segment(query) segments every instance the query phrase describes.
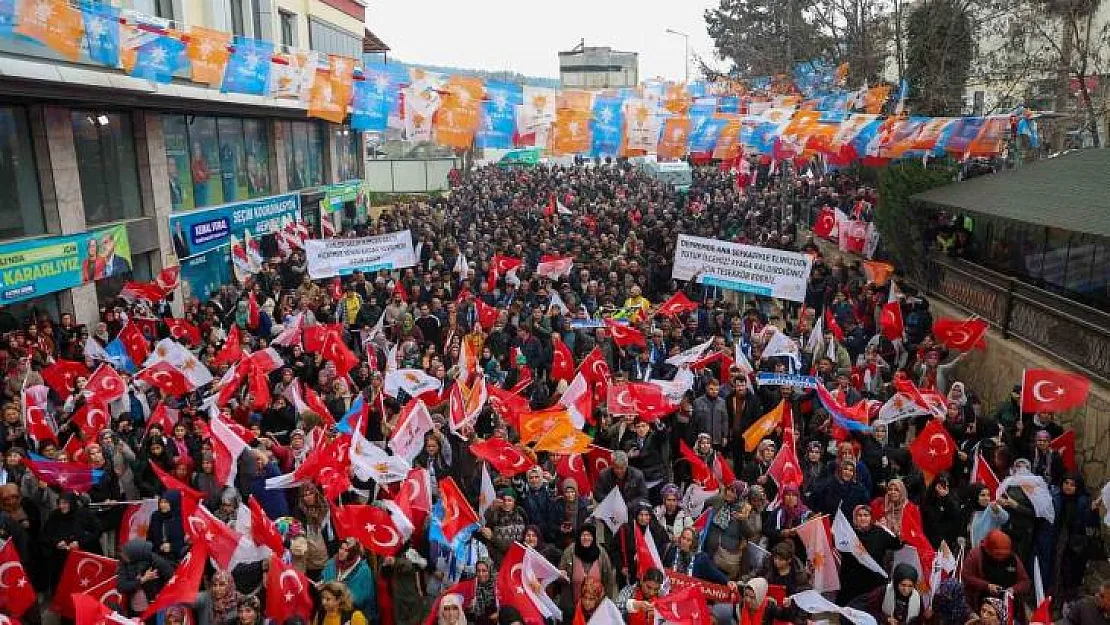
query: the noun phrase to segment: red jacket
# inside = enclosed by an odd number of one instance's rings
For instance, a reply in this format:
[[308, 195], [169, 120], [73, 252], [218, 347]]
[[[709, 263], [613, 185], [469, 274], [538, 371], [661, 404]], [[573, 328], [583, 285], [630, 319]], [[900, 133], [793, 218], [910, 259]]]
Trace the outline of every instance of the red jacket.
[[1031, 586], [1030, 579], [1022, 562], [1016, 555], [1011, 554], [1007, 563], [997, 563], [983, 552], [982, 547], [976, 547], [969, 552], [963, 566], [963, 580], [970, 606], [979, 605], [984, 597], [988, 596], [988, 585], [993, 584], [1012, 589], [1015, 595], [1019, 597], [1029, 593]]

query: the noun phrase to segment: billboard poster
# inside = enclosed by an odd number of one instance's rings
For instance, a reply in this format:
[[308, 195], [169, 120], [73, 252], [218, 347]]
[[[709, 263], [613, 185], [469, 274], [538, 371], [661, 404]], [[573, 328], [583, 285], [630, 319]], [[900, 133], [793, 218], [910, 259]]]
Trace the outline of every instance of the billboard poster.
[[131, 271], [131, 255], [126, 225], [122, 224], [77, 234], [49, 237], [0, 245], [0, 304], [9, 304], [63, 290], [99, 279], [129, 275]]
[[695, 280], [702, 284], [799, 302], [804, 301], [813, 260], [805, 254], [686, 235], [679, 235], [676, 247], [672, 274], [672, 278], [679, 280]]
[[230, 204], [178, 214], [172, 214], [169, 218], [169, 226], [175, 252], [179, 259], [184, 259], [229, 245], [232, 234], [241, 240], [248, 229], [257, 238], [279, 230], [283, 218], [288, 217], [295, 221], [300, 221], [300, 195], [292, 193]]
[[188, 302], [195, 297], [202, 302], [208, 301], [212, 296], [218, 292], [220, 285], [231, 284], [231, 269], [229, 247], [221, 247], [179, 261], [181, 268], [181, 280], [184, 301]]

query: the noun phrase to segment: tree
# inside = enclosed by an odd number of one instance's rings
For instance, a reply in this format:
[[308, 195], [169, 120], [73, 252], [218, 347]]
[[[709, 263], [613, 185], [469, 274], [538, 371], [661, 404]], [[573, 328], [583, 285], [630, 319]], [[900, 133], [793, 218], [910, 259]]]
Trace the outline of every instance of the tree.
[[878, 191], [879, 201], [875, 213], [875, 223], [880, 233], [883, 249], [887, 251], [901, 270], [919, 280], [923, 278], [923, 267], [919, 260], [925, 257], [925, 233], [927, 229], [927, 219], [924, 212], [911, 207], [911, 196], [939, 186], [954, 183], [956, 171], [952, 164], [943, 160], [931, 161], [925, 166], [920, 161], [912, 160], [890, 165], [881, 169], [879, 173]]
[[959, 0], [930, 0], [919, 5], [910, 12], [907, 22], [907, 40], [906, 77], [910, 84], [910, 105], [915, 114], [935, 116], [958, 115], [962, 113], [964, 89], [970, 72], [971, 60], [974, 54], [973, 25], [967, 7]]
[[848, 63], [847, 85], [855, 87], [866, 83], [873, 84], [881, 80], [887, 53], [887, 46], [892, 34], [884, 0], [818, 0], [810, 12], [824, 37], [837, 43], [833, 50], [835, 64]]
[[831, 58], [832, 43], [807, 16], [812, 10], [816, 0], [720, 0], [720, 7], [705, 11], [707, 29], [719, 57], [731, 64], [731, 74], [736, 77], [754, 77], [790, 74], [798, 63], [818, 59]]

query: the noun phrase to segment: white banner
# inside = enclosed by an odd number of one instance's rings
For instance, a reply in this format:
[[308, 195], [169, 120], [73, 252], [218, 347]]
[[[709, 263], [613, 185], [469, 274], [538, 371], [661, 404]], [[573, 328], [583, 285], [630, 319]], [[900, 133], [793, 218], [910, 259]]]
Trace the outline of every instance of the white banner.
[[313, 239], [304, 241], [309, 276], [313, 279], [318, 279], [341, 275], [349, 275], [355, 271], [372, 272], [383, 269], [389, 270], [411, 267], [417, 264], [410, 231], [406, 230], [377, 236], [361, 238], [347, 238]]
[[801, 253], [766, 248], [686, 235], [678, 235], [672, 274], [672, 278], [682, 280], [695, 280], [702, 284], [800, 302], [804, 301], [808, 280], [812, 267], [812, 259]]

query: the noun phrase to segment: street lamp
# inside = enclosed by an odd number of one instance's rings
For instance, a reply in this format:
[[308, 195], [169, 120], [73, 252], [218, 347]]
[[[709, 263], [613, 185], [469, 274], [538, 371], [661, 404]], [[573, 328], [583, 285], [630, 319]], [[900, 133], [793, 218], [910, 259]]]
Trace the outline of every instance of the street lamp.
[[685, 82], [689, 84], [689, 34], [670, 28], [667, 28], [665, 33], [680, 36], [684, 38], [684, 58]]

